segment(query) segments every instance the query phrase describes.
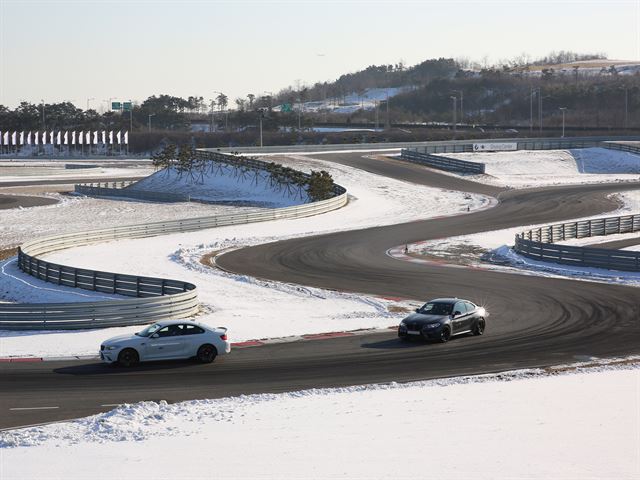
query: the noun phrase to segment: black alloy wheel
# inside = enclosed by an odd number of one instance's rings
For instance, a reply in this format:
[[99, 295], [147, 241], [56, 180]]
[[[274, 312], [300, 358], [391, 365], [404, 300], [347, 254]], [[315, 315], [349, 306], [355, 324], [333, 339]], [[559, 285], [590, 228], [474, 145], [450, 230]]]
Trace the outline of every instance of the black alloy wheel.
[[480, 318], [476, 323], [472, 333], [477, 336], [478, 336], [483, 334], [486, 326], [485, 320], [484, 318]]
[[446, 326], [442, 328], [440, 335], [439, 340], [441, 343], [445, 343], [449, 341], [451, 337], [451, 332], [450, 327]]
[[136, 365], [139, 361], [139, 355], [134, 349], [130, 348], [126, 348], [119, 353], [117, 363], [124, 367], [130, 367]]
[[217, 350], [213, 345], [209, 344], [205, 344], [200, 346], [197, 353], [197, 359], [202, 363], [212, 363], [215, 359], [217, 355]]

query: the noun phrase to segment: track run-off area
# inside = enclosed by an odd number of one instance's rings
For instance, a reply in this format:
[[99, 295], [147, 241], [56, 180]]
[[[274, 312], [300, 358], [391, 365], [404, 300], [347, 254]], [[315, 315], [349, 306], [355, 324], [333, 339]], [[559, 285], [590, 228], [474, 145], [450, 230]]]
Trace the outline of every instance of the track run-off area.
[[216, 264], [228, 271], [282, 282], [420, 301], [443, 296], [467, 298], [486, 307], [490, 313], [486, 333], [482, 337], [462, 336], [446, 344], [401, 343], [392, 330], [320, 341], [280, 343], [236, 350], [213, 365], [198, 365], [187, 362], [166, 362], [142, 365], [131, 369], [120, 369], [85, 360], [32, 363], [0, 363], [0, 429], [77, 417], [111, 409], [114, 405], [145, 400], [175, 401], [236, 395], [387, 382], [399, 382], [545, 366], [600, 357], [622, 356], [640, 353], [640, 291], [636, 288], [573, 280], [405, 262], [387, 256], [388, 249], [408, 243], [540, 223], [548, 223], [610, 212], [619, 206], [608, 196], [617, 192], [640, 189], [640, 182], [565, 186], [520, 190], [508, 190], [480, 184], [396, 160], [363, 153], [322, 154], [319, 158], [401, 180], [438, 188], [490, 195], [499, 200], [494, 208], [464, 215], [292, 239], [232, 251], [216, 258]]

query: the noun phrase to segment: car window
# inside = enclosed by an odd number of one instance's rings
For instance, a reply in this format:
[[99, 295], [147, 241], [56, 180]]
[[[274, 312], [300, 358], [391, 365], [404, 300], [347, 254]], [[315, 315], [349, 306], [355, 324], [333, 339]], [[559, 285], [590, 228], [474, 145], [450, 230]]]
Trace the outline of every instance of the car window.
[[201, 334], [205, 332], [204, 331], [203, 329], [195, 325], [191, 325], [187, 324], [188, 325], [182, 325], [183, 331], [182, 329], [182, 334], [185, 335]]
[[177, 336], [182, 334], [182, 325], [170, 325], [158, 330], [158, 332], [157, 333], [159, 337], [166, 337]]
[[475, 309], [475, 305], [469, 302], [465, 302], [465, 305], [467, 309], [467, 312], [471, 312]]
[[455, 305], [454, 310], [454, 314], [456, 311], [462, 313], [460, 314], [465, 314], [467, 310], [465, 306], [464, 302], [457, 302]]
[[450, 315], [452, 312], [452, 305], [447, 303], [429, 302], [420, 308], [420, 313], [432, 315]]

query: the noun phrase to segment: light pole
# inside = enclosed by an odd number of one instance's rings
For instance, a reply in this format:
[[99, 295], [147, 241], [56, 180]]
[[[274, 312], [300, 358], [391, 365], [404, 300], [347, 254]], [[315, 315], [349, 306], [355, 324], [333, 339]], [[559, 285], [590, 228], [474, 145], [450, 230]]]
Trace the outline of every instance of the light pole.
[[42, 128], [44, 131], [45, 127], [45, 104], [43, 99], [41, 99], [42, 105]]
[[91, 98], [87, 98], [86, 107], [86, 111], [90, 110], [89, 109], [89, 104], [91, 100], [95, 100], [95, 97], [89, 97]]
[[389, 93], [387, 89], [386, 91], [386, 129], [390, 129], [391, 128], [390, 124], [389, 105]]
[[460, 119], [462, 123], [464, 118], [463, 103], [463, 91], [461, 90], [451, 90], [456, 93], [460, 95]]
[[149, 114], [148, 117], [148, 128], [149, 134], [151, 131], [151, 117], [155, 116], [157, 114]]
[[559, 107], [559, 111], [560, 109], [562, 113], [562, 134], [561, 138], [564, 138], [565, 136], [565, 113], [567, 109], [567, 107]]
[[[131, 99], [129, 99], [130, 107], [129, 111], [130, 113], [130, 129], [129, 131], [131, 134], [132, 130], [132, 118], [133, 104]], [[128, 144], [127, 147], [128, 149]]]
[[456, 117], [457, 109], [457, 96], [451, 96], [453, 109], [453, 134], [455, 138], [457, 131], [457, 121]]
[[624, 128], [627, 129], [628, 127], [628, 87], [621, 87], [621, 89], [623, 89], [625, 93], [625, 102], [624, 121]]

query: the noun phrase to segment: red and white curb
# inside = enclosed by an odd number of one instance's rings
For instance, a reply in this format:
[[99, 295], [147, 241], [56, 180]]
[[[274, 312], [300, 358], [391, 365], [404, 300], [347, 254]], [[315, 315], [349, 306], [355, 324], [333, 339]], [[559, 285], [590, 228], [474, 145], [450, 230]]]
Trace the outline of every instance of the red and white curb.
[[[397, 325], [393, 325], [386, 328], [379, 328], [365, 329], [353, 331], [342, 331], [313, 334], [308, 334], [274, 338], [250, 340], [239, 342], [232, 342], [231, 347], [240, 349], [286, 343], [327, 340], [344, 337], [352, 337], [378, 333], [385, 331], [397, 329]], [[86, 355], [82, 356], [39, 357], [6, 357], [0, 358], [0, 363], [27, 363], [53, 361], [95, 360], [99, 359], [99, 355]]]

